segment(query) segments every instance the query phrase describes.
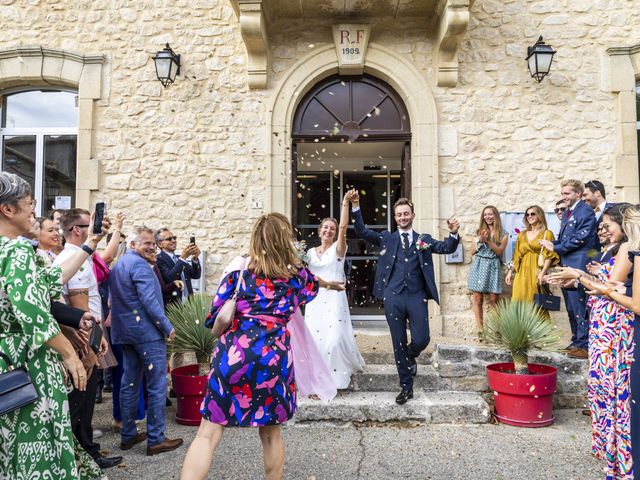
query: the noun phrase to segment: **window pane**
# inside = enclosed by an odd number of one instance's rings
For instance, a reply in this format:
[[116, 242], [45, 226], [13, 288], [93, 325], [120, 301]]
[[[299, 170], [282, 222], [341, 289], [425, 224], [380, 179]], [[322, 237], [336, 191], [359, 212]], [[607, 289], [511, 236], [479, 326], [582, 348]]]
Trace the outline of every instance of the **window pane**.
[[6, 96], [6, 119], [4, 127], [9, 128], [52, 127], [76, 127], [78, 122], [78, 115], [76, 103], [77, 93], [54, 91], [40, 91], [36, 90], [14, 94]]
[[297, 193], [297, 215], [296, 224], [299, 229], [304, 225], [310, 225], [317, 226], [322, 219], [329, 217], [330, 213], [330, 172], [300, 172], [297, 177], [296, 181]]
[[35, 166], [36, 144], [36, 135], [25, 135], [23, 136], [3, 136], [3, 159], [2, 170], [10, 173], [17, 174], [28, 182], [31, 186], [33, 192], [35, 192]]
[[44, 179], [42, 199], [42, 212], [45, 214], [54, 208], [56, 196], [67, 196], [71, 197], [71, 206], [75, 205], [76, 171], [76, 151], [77, 139], [76, 135], [48, 135], [44, 137]]

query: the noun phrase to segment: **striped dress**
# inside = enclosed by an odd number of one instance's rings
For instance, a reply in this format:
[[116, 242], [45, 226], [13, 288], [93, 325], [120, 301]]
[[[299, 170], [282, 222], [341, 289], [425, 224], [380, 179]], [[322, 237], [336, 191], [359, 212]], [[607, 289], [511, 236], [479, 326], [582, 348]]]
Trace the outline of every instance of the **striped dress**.
[[[621, 479], [633, 480], [630, 426], [630, 393], [629, 382], [630, 370], [633, 359], [633, 331], [634, 317], [633, 313], [604, 296], [591, 297], [591, 309], [589, 335], [589, 365], [588, 396], [592, 417], [592, 453], [598, 458], [606, 460], [605, 476], [606, 480]], [[603, 265], [599, 275], [600, 280], [608, 280], [615, 260], [613, 257], [609, 262]]]

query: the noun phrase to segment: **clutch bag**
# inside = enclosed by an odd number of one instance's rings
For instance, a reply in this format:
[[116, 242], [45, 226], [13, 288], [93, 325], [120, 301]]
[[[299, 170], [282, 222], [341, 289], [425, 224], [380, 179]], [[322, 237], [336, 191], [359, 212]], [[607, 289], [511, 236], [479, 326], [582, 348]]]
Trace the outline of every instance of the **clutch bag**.
[[24, 406], [28, 405], [38, 400], [39, 396], [25, 367], [15, 367], [8, 356], [0, 351], [0, 356], [5, 362], [10, 370], [0, 375], [0, 415], [5, 415]]
[[551, 294], [549, 287], [545, 288], [542, 288], [540, 293], [535, 294], [533, 299], [533, 303], [543, 309], [550, 311], [559, 311], [561, 304], [561, 297]]

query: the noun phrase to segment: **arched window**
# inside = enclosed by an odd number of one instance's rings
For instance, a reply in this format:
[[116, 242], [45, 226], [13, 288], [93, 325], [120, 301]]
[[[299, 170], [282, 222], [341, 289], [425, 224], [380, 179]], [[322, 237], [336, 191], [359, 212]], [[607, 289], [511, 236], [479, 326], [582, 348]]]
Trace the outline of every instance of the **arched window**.
[[17, 174], [29, 182], [38, 203], [36, 210], [37, 215], [44, 215], [54, 208], [69, 208], [75, 205], [78, 116], [77, 93], [57, 90], [30, 90], [0, 95], [0, 157], [3, 171]]

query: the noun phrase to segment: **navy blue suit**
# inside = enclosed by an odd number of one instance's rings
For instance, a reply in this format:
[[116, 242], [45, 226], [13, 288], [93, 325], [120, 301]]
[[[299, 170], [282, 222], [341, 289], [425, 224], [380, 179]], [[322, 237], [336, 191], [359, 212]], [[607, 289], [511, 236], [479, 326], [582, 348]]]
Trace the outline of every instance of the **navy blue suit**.
[[[184, 274], [184, 280], [188, 295], [193, 295], [193, 290], [191, 279], [199, 279], [201, 275], [200, 263], [197, 261], [190, 263], [181, 259], [175, 261], [168, 253], [161, 251], [157, 257], [157, 266], [162, 274], [165, 283], [170, 284], [174, 281], [182, 279], [182, 274]], [[176, 296], [172, 295], [173, 292], [163, 292], [164, 303], [166, 304], [176, 299], [180, 299], [180, 295]]]
[[[560, 257], [561, 265], [586, 270], [587, 263], [593, 259], [588, 256], [597, 250], [598, 244], [596, 233], [596, 217], [593, 209], [581, 199], [574, 207], [573, 211], [567, 210], [563, 218], [558, 238], [554, 243], [554, 250]], [[588, 322], [586, 316], [586, 308], [587, 294], [580, 284], [577, 289], [563, 289], [563, 294], [570, 322], [572, 334], [572, 344], [577, 347], [586, 349], [588, 345]]]
[[[427, 346], [430, 340], [429, 331], [427, 300], [432, 299], [439, 303], [439, 298], [435, 280], [432, 253], [441, 254], [454, 253], [460, 240], [452, 235], [444, 241], [435, 240], [428, 234], [422, 235], [422, 240], [430, 246], [425, 250], [419, 250], [415, 247], [420, 236], [414, 232], [410, 247], [406, 251], [403, 247], [399, 231], [376, 232], [366, 228], [359, 209], [353, 213], [355, 231], [359, 237], [380, 248], [380, 253], [377, 263], [373, 294], [377, 298], [384, 300], [385, 314], [390, 330], [401, 388], [412, 388], [413, 378], [410, 372], [410, 366]], [[407, 345], [407, 318], [411, 334], [411, 344]]]

